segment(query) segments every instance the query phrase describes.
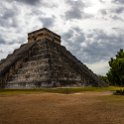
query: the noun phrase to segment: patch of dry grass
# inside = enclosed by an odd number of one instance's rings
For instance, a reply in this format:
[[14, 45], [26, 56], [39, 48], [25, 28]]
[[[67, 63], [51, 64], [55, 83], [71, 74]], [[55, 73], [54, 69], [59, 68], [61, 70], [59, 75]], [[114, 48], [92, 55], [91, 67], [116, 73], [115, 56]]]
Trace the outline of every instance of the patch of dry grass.
[[100, 92], [107, 91], [114, 91], [122, 89], [124, 89], [124, 87], [116, 87], [112, 86], [110, 87], [67, 87], [53, 88], [48, 88], [34, 89], [0, 89], [0, 95], [8, 95], [19, 94], [26, 93], [24, 94], [35, 93], [42, 93], [46, 92], [53, 93], [60, 93], [67, 94], [81, 92], [89, 91], [93, 91], [97, 92], [96, 91]]

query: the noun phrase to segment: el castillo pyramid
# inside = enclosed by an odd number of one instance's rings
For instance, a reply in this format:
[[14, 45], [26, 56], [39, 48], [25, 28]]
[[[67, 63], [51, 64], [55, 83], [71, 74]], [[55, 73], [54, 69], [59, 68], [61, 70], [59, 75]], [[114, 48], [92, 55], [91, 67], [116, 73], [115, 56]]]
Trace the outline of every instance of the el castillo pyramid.
[[67, 50], [66, 49], [65, 47], [61, 45], [61, 37], [55, 33], [45, 28], [32, 32], [28, 34], [28, 43], [24, 44], [18, 49], [14, 50], [13, 54], [8, 55], [6, 59], [1, 60], [0, 65], [0, 88], [10, 88], [14, 89], [32, 88], [49, 87], [53, 87], [74, 86], [106, 86], [106, 83], [99, 79], [97, 75], [95, 74], [89, 69]]

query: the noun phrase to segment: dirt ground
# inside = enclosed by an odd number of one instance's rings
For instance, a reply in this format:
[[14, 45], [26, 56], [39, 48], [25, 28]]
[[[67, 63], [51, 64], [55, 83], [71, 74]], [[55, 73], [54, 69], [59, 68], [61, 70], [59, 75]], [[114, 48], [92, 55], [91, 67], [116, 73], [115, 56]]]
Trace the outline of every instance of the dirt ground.
[[109, 92], [84, 92], [82, 93], [67, 94], [49, 93], [40, 93], [22, 94], [4, 95], [0, 95], [0, 124], [124, 124], [124, 97], [122, 96], [114, 96]]

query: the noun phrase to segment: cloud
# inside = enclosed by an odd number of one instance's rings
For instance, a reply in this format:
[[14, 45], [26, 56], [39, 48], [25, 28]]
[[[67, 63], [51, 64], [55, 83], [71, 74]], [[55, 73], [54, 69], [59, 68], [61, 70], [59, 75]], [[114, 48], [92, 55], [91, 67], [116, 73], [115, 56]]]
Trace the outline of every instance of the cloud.
[[77, 8], [85, 7], [86, 6], [84, 2], [81, 0], [66, 0], [66, 3], [72, 7], [72, 8], [77, 6]]
[[16, 1], [24, 4], [31, 5], [32, 6], [37, 5], [43, 0], [14, 0]]
[[1, 48], [0, 53], [4, 53], [4, 52]]
[[0, 12], [1, 10], [0, 24], [0, 26], [5, 27], [17, 27], [18, 24], [17, 23], [16, 17], [19, 13], [18, 9], [16, 8], [18, 7], [12, 6], [14, 7], [10, 8], [4, 5], [1, 5]]
[[4, 37], [0, 36], [0, 45], [11, 45], [18, 44], [18, 42], [11, 39], [6, 39], [6, 37], [2, 38]]
[[124, 46], [124, 39], [123, 35], [117, 35], [111, 34], [111, 35], [104, 32], [105, 31], [99, 30], [92, 30], [94, 31], [90, 32], [91, 33], [89, 34], [93, 36], [88, 39], [88, 43], [87, 47], [83, 48], [84, 50], [83, 49], [84, 53], [88, 56], [85, 57], [85, 62], [92, 63], [102, 60], [109, 60], [110, 57], [114, 56], [114, 53], [115, 55], [117, 51]]
[[40, 17], [39, 19], [42, 23], [44, 28], [45, 27], [50, 27], [54, 25], [55, 19], [54, 18], [56, 17], [51, 18], [53, 17], [43, 17], [45, 18]]
[[0, 46], [2, 44], [6, 44], [6, 42], [1, 36], [0, 38]]
[[108, 14], [106, 9], [101, 9], [100, 12], [102, 15], [107, 15]]
[[115, 6], [117, 7], [113, 7], [108, 9], [102, 9], [98, 12], [102, 15], [101, 16], [100, 18], [107, 20], [111, 19], [111, 20], [115, 21], [115, 20], [119, 21], [123, 21], [124, 19], [123, 17], [124, 7], [120, 6]]
[[124, 0], [113, 0], [113, 4], [114, 3], [124, 4]]
[[65, 43], [66, 42], [68, 45], [69, 49], [71, 49], [74, 53], [78, 52], [76, 51], [79, 50], [81, 43], [85, 41], [85, 36], [83, 30], [81, 30], [81, 29], [77, 27], [74, 27], [72, 28], [66, 32], [64, 33], [63, 33], [62, 37]]
[[71, 10], [67, 11], [65, 16], [67, 20], [72, 19], [81, 19], [82, 17], [82, 13], [80, 9], [78, 8], [72, 8]]
[[108, 70], [109, 70], [109, 66], [108, 61], [100, 61], [95, 63], [89, 64], [86, 65], [91, 69], [94, 70], [95, 73], [99, 75], [102, 74], [100, 75], [105, 75]]
[[95, 63], [99, 61], [106, 61], [110, 59], [110, 57], [114, 56], [118, 50], [124, 46], [124, 36], [122, 35], [116, 35], [112, 34], [110, 35], [106, 33], [102, 30], [94, 29], [96, 30], [89, 31], [86, 35], [86, 33], [77, 28], [73, 28], [68, 32], [64, 34], [63, 35], [63, 39], [65, 39], [67, 43], [65, 44], [69, 46], [68, 49], [70, 49], [72, 53], [78, 57], [83, 62], [88, 63], [90, 64]]
[[110, 18], [114, 20], [118, 20], [122, 21], [124, 20], [120, 17], [116, 15], [111, 15]]
[[119, 7], [114, 10], [113, 11], [118, 14], [123, 13], [124, 11], [124, 7]]
[[102, 3], [105, 3], [105, 0], [98, 0]]
[[66, 11], [65, 16], [66, 19], [69, 20], [75, 19], [88, 18], [93, 17], [89, 14], [86, 14], [84, 11], [85, 6], [86, 7], [85, 3], [80, 0], [76, 1], [69, 1], [67, 0], [66, 2], [70, 7], [70, 9]]

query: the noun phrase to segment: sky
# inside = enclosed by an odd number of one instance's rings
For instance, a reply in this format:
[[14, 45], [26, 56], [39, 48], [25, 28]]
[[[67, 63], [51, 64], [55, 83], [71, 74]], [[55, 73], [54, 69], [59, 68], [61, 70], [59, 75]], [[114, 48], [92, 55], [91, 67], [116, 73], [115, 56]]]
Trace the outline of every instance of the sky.
[[124, 0], [0, 0], [0, 59], [6, 58], [7, 55], [12, 53], [14, 49], [18, 49], [21, 44], [27, 43], [27, 33], [34, 31], [41, 28], [45, 27], [60, 35], [61, 36], [62, 44], [74, 55], [82, 62], [88, 66], [95, 73], [100, 75], [104, 75], [108, 72], [109, 68], [108, 62], [112, 56], [113, 58], [117, 52], [120, 48], [124, 49]]

